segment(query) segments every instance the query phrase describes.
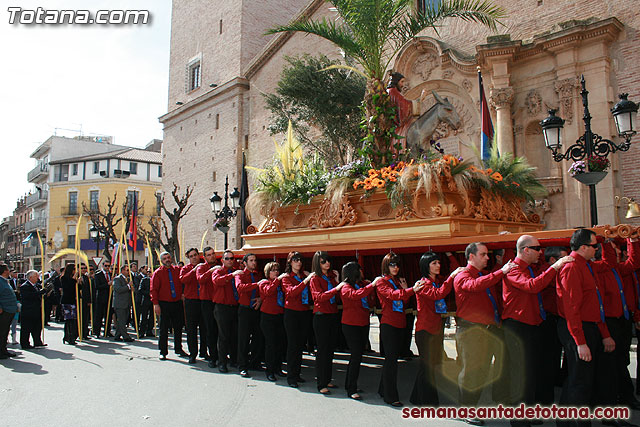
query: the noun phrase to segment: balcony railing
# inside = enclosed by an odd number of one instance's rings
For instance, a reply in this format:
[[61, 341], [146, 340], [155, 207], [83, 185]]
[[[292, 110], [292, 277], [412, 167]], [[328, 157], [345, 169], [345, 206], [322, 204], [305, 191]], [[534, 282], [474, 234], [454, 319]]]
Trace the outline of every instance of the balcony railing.
[[27, 196], [26, 201], [26, 206], [28, 207], [32, 207], [38, 204], [45, 203], [47, 202], [48, 196], [48, 191], [42, 190], [43, 191], [38, 191], [34, 193]]
[[30, 257], [40, 255], [40, 250], [39, 245], [35, 245], [37, 246], [28, 246], [24, 248], [23, 255], [25, 257]]
[[75, 206], [71, 205], [73, 206], [68, 206], [62, 207], [62, 211], [61, 215], [64, 216], [78, 216], [81, 211], [79, 207]]
[[28, 180], [29, 182], [33, 182], [45, 176], [48, 176], [49, 170], [49, 165], [47, 164], [39, 164], [33, 169], [28, 173]]
[[37, 230], [42, 230], [46, 229], [47, 225], [47, 218], [39, 218], [25, 222], [25, 231], [27, 232], [31, 232]]

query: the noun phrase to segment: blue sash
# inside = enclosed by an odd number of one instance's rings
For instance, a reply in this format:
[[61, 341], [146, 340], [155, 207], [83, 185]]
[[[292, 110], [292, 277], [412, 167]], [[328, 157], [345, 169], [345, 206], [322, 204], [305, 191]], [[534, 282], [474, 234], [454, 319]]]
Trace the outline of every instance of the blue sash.
[[[537, 295], [540, 313], [541, 318], [546, 321], [546, 312], [543, 307], [543, 302], [542, 297], [540, 291]], [[528, 269], [532, 278], [536, 278], [533, 270], [531, 266], [527, 266]]]
[[[302, 304], [308, 305], [309, 303], [309, 291], [308, 286], [305, 286], [301, 294]], [[293, 277], [301, 283], [303, 282], [303, 278], [302, 280], [298, 275], [296, 275]]]
[[[597, 281], [596, 284], [596, 292], [599, 303], [599, 308], [601, 321], [604, 323], [605, 321], [605, 315], [603, 305], [603, 301], [601, 295], [597, 286]], [[595, 276], [592, 268], [588, 262], [587, 261], [587, 266], [594, 279], [594, 283], [596, 281]]]
[[636, 288], [636, 295], [638, 303], [638, 310], [640, 310], [640, 285], [637, 274], [635, 271], [632, 273], [634, 280], [634, 281]]
[[[447, 312], [447, 306], [445, 300], [446, 299], [440, 299], [435, 301], [435, 312], [439, 314], [446, 314]], [[435, 288], [439, 288], [443, 285], [439, 285], [434, 281], [433, 283], [433, 287]]]
[[615, 268], [611, 269], [614, 275], [618, 285], [619, 293], [620, 291], [621, 301], [623, 306], [623, 310], [625, 319], [629, 320], [630, 317], [629, 312], [626, 301], [621, 280], [618, 273]]
[[[491, 293], [489, 288], [486, 288], [486, 293], [493, 307], [494, 311], [494, 319], [497, 325], [500, 325], [500, 316], [498, 308], [497, 303], [494, 297]], [[483, 275], [480, 271], [477, 275], [481, 276]]]
[[284, 293], [281, 285], [278, 285], [277, 288], [277, 305], [281, 307], [284, 307], [285, 304]]
[[[250, 304], [252, 304], [255, 300], [257, 297], [257, 289], [253, 289], [250, 295]], [[255, 283], [254, 273], [252, 272], [250, 272], [251, 284]]]
[[168, 270], [168, 274], [170, 286], [170, 289], [172, 298], [176, 298], [177, 297], [176, 293], [175, 286], [172, 276], [171, 270], [169, 268]]
[[[403, 313], [404, 311], [403, 303], [402, 299], [397, 301], [392, 301], [392, 310], [395, 312], [399, 312]], [[389, 281], [397, 291], [398, 288], [394, 282], [390, 277]]]
[[[328, 290], [334, 289], [331, 281], [326, 275], [322, 275], [323, 279], [327, 282], [328, 286]], [[331, 304], [335, 304], [336, 301], [335, 296], [331, 298], [330, 301]]]
[[[362, 299], [361, 297], [361, 303], [363, 308], [368, 309], [370, 308], [367, 299], [367, 297], [363, 297]], [[354, 284], [354, 286], [356, 290], [360, 289], [360, 287], [356, 284]]]
[[[239, 300], [239, 296], [235, 282], [235, 277], [232, 277], [231, 280], [234, 298], [237, 302]], [[233, 271], [234, 270], [230, 269], [229, 268], [228, 272], [230, 275]]]

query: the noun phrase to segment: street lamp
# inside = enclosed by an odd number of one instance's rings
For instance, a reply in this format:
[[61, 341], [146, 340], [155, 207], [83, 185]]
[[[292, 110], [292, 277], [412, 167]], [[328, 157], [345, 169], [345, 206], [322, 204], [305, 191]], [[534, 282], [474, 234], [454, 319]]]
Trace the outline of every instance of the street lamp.
[[96, 224], [92, 224], [91, 228], [89, 229], [89, 233], [90, 237], [96, 244], [96, 257], [99, 257], [99, 251], [100, 235], [99, 229], [94, 225]]
[[[230, 195], [228, 191], [229, 185], [228, 177], [227, 175], [225, 184], [224, 205], [222, 207], [222, 199], [218, 194], [218, 192], [214, 192], [213, 196], [210, 199], [212, 211], [216, 218], [213, 226], [224, 234], [224, 249], [228, 249], [228, 239], [229, 223], [230, 219], [236, 217], [239, 206], [238, 201], [239, 203], [240, 194], [237, 187], [234, 187], [234, 190]], [[231, 207], [229, 207], [229, 198], [231, 198]]]
[[[559, 162], [570, 159], [576, 162], [594, 156], [606, 159], [610, 153], [629, 150], [631, 137], [636, 134], [635, 126], [635, 116], [638, 110], [638, 105], [627, 99], [627, 94], [619, 95], [620, 101], [611, 109], [619, 135], [626, 140], [619, 145], [592, 132], [591, 127], [591, 117], [588, 107], [588, 93], [586, 89], [584, 76], [581, 75], [581, 93], [584, 110], [583, 119], [585, 126], [585, 132], [574, 144], [568, 147], [564, 153], [561, 151], [562, 145], [561, 131], [565, 121], [555, 114], [557, 110], [549, 110], [549, 116], [540, 122], [547, 148], [551, 150], [554, 161]], [[589, 186], [590, 198], [590, 207], [591, 225], [594, 226], [598, 224], [597, 213], [596, 184], [606, 177], [606, 172], [593, 172], [588, 170], [583, 173], [579, 173], [573, 176], [581, 182]]]

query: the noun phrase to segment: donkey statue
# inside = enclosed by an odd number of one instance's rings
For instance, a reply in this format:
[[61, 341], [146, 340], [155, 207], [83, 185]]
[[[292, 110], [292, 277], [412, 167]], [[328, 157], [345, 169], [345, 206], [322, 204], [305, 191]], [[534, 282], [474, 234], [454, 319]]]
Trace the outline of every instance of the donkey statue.
[[435, 91], [431, 91], [437, 103], [420, 116], [412, 123], [407, 131], [406, 142], [407, 151], [414, 153], [418, 153], [421, 149], [425, 150], [430, 146], [429, 141], [439, 123], [444, 122], [448, 124], [455, 130], [461, 126], [461, 120], [454, 107], [447, 98], [441, 98]]

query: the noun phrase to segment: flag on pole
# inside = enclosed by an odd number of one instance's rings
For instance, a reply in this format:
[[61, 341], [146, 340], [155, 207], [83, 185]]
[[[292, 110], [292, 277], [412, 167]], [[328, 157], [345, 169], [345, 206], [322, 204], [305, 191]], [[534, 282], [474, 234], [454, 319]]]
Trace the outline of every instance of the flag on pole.
[[479, 87], [481, 106], [481, 148], [482, 160], [487, 160], [490, 156], [490, 150], [494, 135], [494, 130], [487, 101], [484, 90], [483, 84], [483, 80], [480, 69], [478, 68]]
[[138, 213], [137, 208], [137, 192], [133, 192], [131, 213], [129, 230], [128, 233], [128, 245], [133, 248], [134, 254], [135, 259], [135, 252], [137, 244], [137, 217]]
[[246, 163], [245, 154], [243, 150], [242, 157], [242, 172], [240, 194], [239, 201], [239, 205], [242, 209], [241, 228], [241, 232], [243, 235], [246, 231], [250, 223], [246, 214], [245, 204], [249, 196], [248, 177], [246, 167]]

